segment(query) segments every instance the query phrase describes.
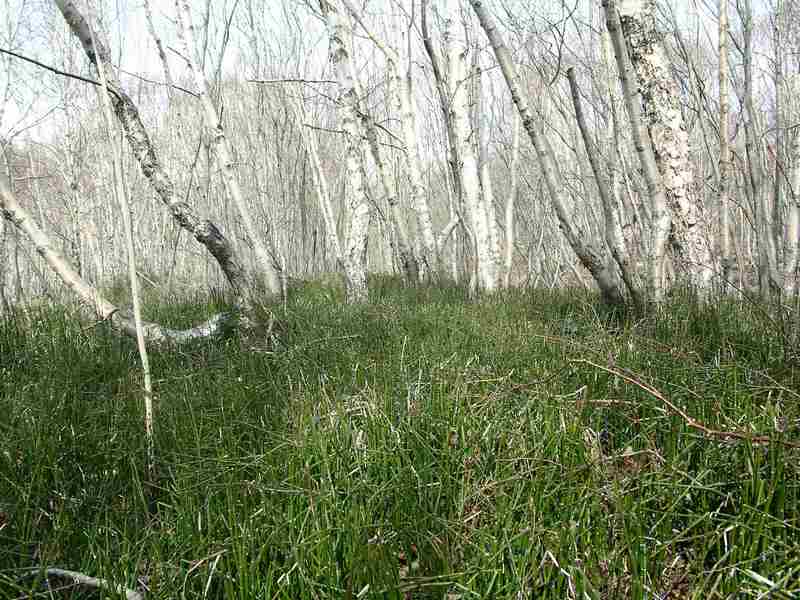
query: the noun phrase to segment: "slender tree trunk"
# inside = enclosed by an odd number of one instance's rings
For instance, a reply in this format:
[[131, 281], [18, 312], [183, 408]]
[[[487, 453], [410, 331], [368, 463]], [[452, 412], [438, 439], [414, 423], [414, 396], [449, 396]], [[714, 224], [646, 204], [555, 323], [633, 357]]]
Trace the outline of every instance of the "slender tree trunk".
[[383, 43], [366, 25], [359, 10], [351, 0], [341, 0], [365, 32], [386, 58], [389, 78], [389, 85], [394, 102], [400, 118], [404, 142], [406, 147], [405, 160], [411, 186], [411, 194], [424, 249], [423, 258], [424, 267], [419, 266], [411, 250], [411, 242], [404, 222], [399, 213], [396, 200], [396, 193], [392, 192], [393, 187], [386, 173], [377, 139], [377, 132], [373, 121], [370, 116], [365, 124], [371, 151], [376, 164], [399, 237], [399, 252], [402, 265], [407, 278], [419, 278], [423, 271], [428, 270], [438, 262], [430, 210], [425, 189], [422, 184], [418, 139], [416, 131], [416, 112], [413, 104], [410, 60], [406, 62], [406, 69], [401, 69], [400, 53]]
[[719, 164], [719, 190], [720, 238], [719, 242], [722, 268], [722, 279], [721, 288], [724, 292], [731, 281], [734, 262], [731, 252], [730, 225], [729, 193], [730, 149], [728, 119], [729, 121], [728, 60], [728, 0], [719, 0], [719, 29], [718, 33], [719, 49], [719, 93], [720, 99], [719, 122], [720, 147]]
[[320, 160], [317, 141], [315, 136], [304, 123], [304, 110], [301, 97], [291, 104], [292, 105], [303, 142], [311, 164], [312, 176], [314, 181], [325, 228], [326, 238], [338, 263], [343, 267], [343, 258], [341, 245], [332, 206], [328, 182]]
[[[123, 180], [122, 141], [118, 144], [114, 141], [113, 120], [108, 93], [110, 89], [103, 70], [99, 70], [100, 81], [106, 92], [98, 91], [105, 123], [108, 133], [108, 140], [112, 150], [112, 162], [114, 177], [114, 190], [122, 218], [127, 255], [128, 275], [131, 291], [133, 319], [143, 376], [144, 410], [145, 416], [144, 421], [147, 452], [147, 480], [151, 485], [155, 484], [155, 463], [153, 394], [149, 358], [146, 345], [142, 316], [139, 282], [136, 266], [136, 259], [133, 228], [131, 220], [131, 212], [127, 192]], [[99, 38], [95, 34], [92, 41], [96, 53], [98, 46]]]
[[150, 4], [150, 0], [143, 0], [146, 24], [148, 32], [155, 44], [164, 74], [168, 97], [171, 103], [174, 96], [174, 83], [172, 77], [163, 43], [156, 31], [154, 23]]
[[787, 166], [785, 146], [785, 107], [784, 103], [785, 89], [785, 81], [783, 56], [785, 52], [783, 31], [784, 25], [784, 0], [776, 0], [774, 12], [773, 42], [774, 54], [773, 60], [775, 97], [774, 112], [774, 130], [775, 134], [772, 202], [770, 214], [770, 233], [775, 241], [776, 261], [776, 270], [781, 261], [779, 254], [783, 253], [784, 247], [781, 243], [784, 233], [783, 226], [783, 183]]
[[490, 168], [489, 152], [488, 119], [484, 117], [486, 100], [482, 84], [483, 77], [477, 47], [474, 51], [475, 62], [474, 74], [475, 86], [475, 109], [474, 128], [477, 140], [479, 177], [481, 186], [481, 209], [484, 215], [488, 232], [487, 242], [488, 246], [489, 266], [494, 287], [498, 285], [499, 276], [500, 248], [499, 235], [496, 212], [496, 205]]
[[[800, 127], [796, 129], [791, 147], [790, 156], [791, 165], [788, 210], [785, 234], [784, 266], [783, 277], [783, 291], [785, 299], [790, 299], [797, 292], [797, 280], [796, 276], [800, 241]], [[794, 97], [800, 96], [800, 77], [795, 77], [795, 84]], [[796, 121], [800, 116], [800, 110], [795, 109]]]
[[644, 309], [644, 301], [642, 293], [635, 284], [633, 271], [628, 250], [626, 246], [616, 208], [617, 204], [602, 172], [597, 150], [592, 141], [585, 118], [580, 97], [580, 91], [573, 68], [567, 70], [577, 122], [603, 205], [605, 218], [605, 233], [606, 241], [613, 257], [620, 270], [623, 280], [636, 308], [640, 310]]
[[551, 145], [541, 130], [522, 92], [522, 86], [509, 52], [490, 14], [481, 0], [469, 0], [485, 31], [501, 68], [513, 100], [519, 112], [522, 123], [534, 146], [553, 207], [559, 220], [560, 227], [571, 247], [581, 262], [589, 271], [598, 285], [605, 301], [614, 304], [624, 303], [624, 299], [616, 273], [608, 268], [607, 254], [604, 247], [593, 241], [587, 233], [577, 225], [575, 217], [567, 206], [566, 195], [557, 181], [556, 170], [556, 163]]
[[[130, 311], [120, 309], [100, 294], [97, 289], [87, 283], [69, 263], [47, 234], [36, 224], [29, 212], [22, 207], [3, 179], [0, 177], [0, 214], [18, 230], [27, 236], [40, 256], [44, 259], [50, 268], [77, 297], [82, 303], [103, 320], [108, 320], [113, 328], [132, 337], [136, 337], [136, 327]], [[143, 323], [142, 327], [145, 339], [149, 343], [157, 345], [179, 344], [200, 338], [215, 336], [231, 321], [231, 315], [220, 313], [196, 327], [186, 330], [172, 330], [153, 323]]]
[[333, 0], [320, 0], [320, 4], [328, 26], [331, 61], [335, 67], [339, 84], [339, 112], [347, 146], [345, 162], [348, 181], [345, 189], [347, 210], [350, 220], [349, 229], [345, 240], [344, 265], [346, 284], [346, 296], [349, 303], [367, 302], [368, 294], [366, 277], [367, 243], [371, 213], [368, 201], [364, 170], [362, 142], [365, 136], [360, 123], [358, 106], [361, 95], [352, 63], [351, 51], [352, 30]]
[[417, 261], [412, 251], [407, 228], [399, 207], [397, 193], [383, 159], [377, 135], [377, 129], [371, 116], [361, 113], [361, 120], [371, 154], [377, 170], [386, 201], [389, 207], [390, 216], [397, 234], [396, 244], [398, 257], [404, 277], [408, 283], [413, 284], [419, 281], [419, 269]]
[[743, 0], [740, 15], [743, 21], [744, 105], [746, 110], [745, 131], [747, 157], [749, 169], [749, 181], [752, 194], [758, 241], [759, 283], [761, 294], [766, 297], [775, 292], [779, 287], [774, 239], [769, 223], [770, 219], [770, 212], [768, 208], [768, 190], [766, 189], [764, 171], [762, 167], [761, 149], [756, 136], [756, 127], [758, 120], [753, 91], [752, 21], [753, 17], [752, 8], [750, 0]]
[[510, 286], [513, 264], [515, 237], [515, 224], [514, 215], [516, 199], [519, 193], [519, 177], [520, 133], [520, 118], [518, 112], [514, 112], [512, 118], [513, 122], [512, 145], [512, 155], [510, 167], [510, 188], [505, 208], [505, 237], [504, 288], [508, 289]]
[[449, 34], [446, 39], [448, 62], [448, 77], [450, 104], [449, 109], [460, 160], [458, 173], [473, 240], [478, 276], [478, 287], [491, 293], [497, 288], [496, 267], [491, 249], [489, 224], [481, 193], [481, 184], [479, 164], [474, 145], [476, 131], [473, 127], [469, 94], [469, 84], [467, 68], [467, 56], [469, 49], [465, 33], [460, 30], [459, 25], [454, 25], [457, 12], [453, 0], [448, 0], [446, 18], [451, 23], [445, 26]]

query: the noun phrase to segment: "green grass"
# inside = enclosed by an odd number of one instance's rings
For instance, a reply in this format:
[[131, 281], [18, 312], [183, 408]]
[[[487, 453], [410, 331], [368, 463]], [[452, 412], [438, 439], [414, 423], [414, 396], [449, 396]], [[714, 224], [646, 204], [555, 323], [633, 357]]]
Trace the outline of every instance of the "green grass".
[[[313, 283], [297, 286], [286, 306], [275, 307], [280, 321], [276, 343], [243, 334], [150, 355], [157, 394], [157, 481], [146, 483], [140, 372], [134, 342], [111, 335], [102, 326], [73, 320], [65, 308], [0, 321], [0, 598], [51, 598], [36, 581], [19, 575], [40, 565], [66, 568], [134, 587], [145, 581], [151, 598], [451, 598], [792, 598], [800, 596], [800, 504], [798, 451], [777, 441], [800, 442], [797, 367], [784, 357], [786, 345], [758, 307], [725, 303], [703, 309], [679, 299], [643, 318], [602, 313], [594, 296], [514, 291], [471, 303], [460, 287], [405, 289], [392, 279], [375, 279], [367, 307], [344, 307], [340, 290]], [[711, 438], [689, 427], [643, 388], [580, 360], [633, 374], [710, 427], [771, 436], [772, 445]], [[221, 299], [148, 305], [147, 317], [183, 327], [214, 312]]]

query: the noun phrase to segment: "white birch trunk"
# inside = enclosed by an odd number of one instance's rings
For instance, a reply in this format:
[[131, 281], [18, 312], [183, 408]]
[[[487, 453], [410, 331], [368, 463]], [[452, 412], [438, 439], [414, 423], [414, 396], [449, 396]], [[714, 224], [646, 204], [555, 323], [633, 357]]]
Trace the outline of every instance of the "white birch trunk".
[[302, 99], [298, 98], [291, 103], [302, 139], [312, 167], [312, 176], [315, 184], [321, 212], [326, 230], [326, 237], [337, 262], [342, 267], [343, 263], [342, 249], [333, 210], [327, 177], [323, 171], [320, 159], [317, 141], [314, 133], [307, 128], [304, 122], [305, 116]]
[[666, 250], [671, 224], [671, 218], [662, 179], [657, 165], [651, 140], [644, 129], [641, 94], [636, 83], [636, 75], [630, 62], [621, 27], [615, 0], [603, 0], [607, 28], [614, 49], [619, 75], [632, 133], [635, 148], [639, 157], [650, 200], [650, 220], [649, 292], [653, 300], [657, 302], [664, 299], [664, 264], [666, 257]]
[[[188, 63], [198, 90], [205, 116], [207, 131], [212, 143], [225, 187], [234, 204], [241, 219], [243, 227], [252, 245], [263, 281], [267, 292], [274, 296], [278, 296], [282, 293], [281, 279], [273, 257], [275, 251], [269, 252], [263, 240], [262, 233], [257, 228], [246, 202], [234, 168], [234, 163], [225, 134], [224, 129], [209, 93], [207, 81], [196, 59], [196, 50], [194, 40], [194, 28], [191, 17], [191, 9], [187, 0], [176, 0], [175, 5], [178, 28], [178, 35], [182, 42]], [[264, 232], [267, 240], [272, 239], [268, 232]]]
[[520, 132], [520, 121], [519, 114], [515, 111], [512, 117], [513, 121], [512, 146], [512, 155], [510, 169], [510, 188], [505, 208], [505, 249], [504, 272], [504, 288], [508, 289], [510, 286], [513, 263], [515, 236], [515, 225], [514, 212], [516, 199], [519, 192], [519, 176]]
[[342, 129], [345, 133], [346, 150], [345, 161], [348, 182], [345, 187], [347, 213], [350, 221], [344, 249], [344, 267], [346, 283], [346, 296], [349, 303], [367, 302], [368, 296], [366, 276], [367, 242], [371, 213], [367, 197], [362, 148], [363, 133], [358, 114], [360, 92], [352, 63], [351, 51], [352, 45], [352, 31], [335, 2], [330, 0], [320, 0], [328, 28], [330, 48], [329, 52], [331, 61], [335, 67], [339, 86], [339, 109]]
[[470, 118], [471, 108], [468, 90], [467, 56], [469, 49], [464, 32], [457, 26], [452, 25], [457, 11], [452, 0], [447, 0], [447, 18], [452, 24], [444, 26], [450, 33], [446, 41], [448, 61], [448, 76], [450, 103], [450, 113], [460, 160], [459, 170], [460, 183], [474, 241], [475, 258], [477, 265], [479, 287], [491, 293], [497, 287], [495, 263], [491, 248], [490, 234], [486, 210], [482, 201], [479, 165], [473, 142], [475, 133]]
[[498, 284], [499, 276], [500, 247], [499, 234], [495, 207], [496, 205], [490, 170], [488, 123], [484, 116], [485, 95], [483, 89], [480, 62], [478, 58], [477, 49], [475, 49], [475, 87], [475, 113], [474, 124], [477, 140], [479, 171], [481, 187], [481, 208], [484, 214], [488, 231], [488, 249], [490, 275], [496, 289]]
[[[786, 299], [790, 298], [797, 292], [797, 281], [796, 277], [800, 240], [800, 131], [796, 128], [790, 152], [791, 169], [790, 176], [790, 191], [791, 197], [788, 203], [788, 211], [785, 232], [783, 287], [783, 291]], [[793, 95], [796, 99], [800, 94], [800, 76], [795, 75], [793, 79]], [[800, 110], [795, 109], [796, 116], [795, 123], [800, 116]]]
[[676, 255], [687, 272], [690, 284], [699, 295], [704, 296], [710, 292], [714, 274], [714, 258], [707, 234], [703, 205], [695, 189], [688, 134], [683, 119], [680, 102], [680, 92], [670, 70], [670, 63], [662, 44], [663, 35], [657, 30], [654, 0], [627, 0], [618, 5], [621, 27], [628, 46], [629, 57], [636, 73], [644, 104], [648, 127], [672, 219], [671, 242]]
[[[426, 271], [438, 266], [437, 251], [433, 228], [430, 208], [422, 181], [422, 173], [416, 122], [416, 112], [413, 100], [410, 57], [405, 59], [393, 48], [383, 43], [366, 25], [359, 10], [351, 0], [341, 0], [368, 36], [383, 54], [387, 62], [390, 91], [400, 118], [405, 151], [405, 160], [411, 187], [410, 191], [424, 250], [422, 265], [418, 265], [413, 256], [404, 259], [401, 251], [401, 261], [417, 271], [417, 277], [424, 277]], [[368, 129], [371, 150], [379, 169], [383, 187], [388, 200], [395, 196], [390, 191], [393, 186], [385, 177], [374, 125], [370, 122]], [[400, 215], [396, 213], [395, 222], [401, 242], [410, 250], [411, 243]], [[390, 204], [390, 208], [396, 212], [395, 204]]]
[[377, 129], [371, 116], [361, 113], [361, 120], [368, 144], [389, 209], [392, 222], [397, 233], [396, 242], [398, 256], [403, 275], [407, 282], [413, 284], [418, 282], [419, 272], [417, 261], [411, 249], [408, 231], [398, 203], [397, 193], [383, 159], [377, 135]]
[[720, 99], [719, 118], [720, 151], [719, 160], [719, 203], [720, 227], [719, 242], [721, 258], [722, 274], [721, 289], [724, 291], [730, 283], [734, 264], [731, 253], [729, 191], [730, 152], [728, 122], [729, 118], [728, 63], [728, 0], [719, 0], [718, 46], [719, 50], [719, 95]]

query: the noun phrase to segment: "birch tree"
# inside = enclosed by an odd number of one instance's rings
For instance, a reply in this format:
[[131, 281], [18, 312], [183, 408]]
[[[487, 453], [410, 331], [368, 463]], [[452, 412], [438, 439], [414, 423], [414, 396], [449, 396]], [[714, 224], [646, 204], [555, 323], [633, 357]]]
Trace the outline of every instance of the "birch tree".
[[[797, 278], [798, 256], [800, 249], [800, 127], [795, 127], [789, 158], [791, 163], [791, 167], [789, 183], [788, 214], [785, 230], [785, 238], [786, 242], [784, 254], [783, 291], [786, 300], [790, 299], [797, 293]], [[794, 99], [800, 97], [800, 76], [795, 75], [792, 81]], [[795, 122], [800, 122], [800, 105], [795, 101]]]
[[510, 188], [505, 207], [505, 235], [504, 286], [507, 290], [510, 286], [513, 265], [515, 236], [515, 221], [514, 217], [516, 200], [519, 193], [519, 177], [520, 139], [520, 122], [519, 115], [515, 112], [513, 116], [512, 150], [510, 169]]
[[[670, 63], [662, 45], [663, 35], [656, 26], [655, 0], [627, 0], [618, 5], [621, 29], [626, 41], [630, 61], [636, 76], [643, 103], [644, 113], [672, 220], [670, 239], [672, 248], [682, 268], [686, 269], [690, 285], [701, 295], [708, 295], [714, 274], [714, 263], [703, 206], [696, 189], [688, 137], [680, 105], [680, 94], [670, 69]], [[609, 1], [607, 11], [611, 10]]]
[[729, 117], [729, 99], [728, 82], [729, 78], [728, 59], [728, 0], [719, 0], [718, 46], [719, 54], [719, 134], [720, 140], [719, 163], [719, 190], [718, 203], [720, 219], [719, 223], [720, 231], [719, 243], [722, 272], [722, 289], [732, 280], [732, 274], [734, 263], [731, 253], [729, 195], [730, 150], [728, 121]]
[[99, 44], [96, 52], [92, 43], [91, 27], [72, 0], [53, 0], [70, 28], [80, 42], [88, 59], [98, 70], [102, 69], [109, 86], [113, 110], [125, 133], [129, 145], [140, 166], [142, 172], [152, 185], [156, 193], [179, 225], [194, 236], [216, 259], [235, 293], [240, 296], [246, 293], [248, 284], [245, 270], [230, 242], [213, 222], [198, 215], [188, 203], [177, 195], [173, 182], [161, 163], [148, 133], [142, 122], [138, 109], [132, 99], [122, 88], [111, 61], [109, 50], [103, 43]]
[[469, 0], [489, 40], [502, 71], [513, 101], [519, 112], [522, 124], [529, 136], [536, 151], [540, 167], [550, 199], [559, 222], [560, 227], [570, 246], [581, 262], [590, 272], [598, 286], [605, 301], [612, 304], [619, 304], [625, 301], [616, 272], [610, 268], [605, 246], [592, 239], [578, 224], [573, 212], [567, 204], [566, 194], [558, 181], [556, 165], [552, 148], [541, 127], [522, 92], [521, 81], [508, 49], [500, 33], [494, 20], [481, 0]]
[[666, 257], [666, 248], [670, 231], [671, 219], [661, 175], [658, 168], [652, 143], [645, 130], [642, 114], [643, 103], [640, 90], [636, 82], [636, 76], [630, 61], [620, 22], [615, 0], [604, 0], [603, 4], [606, 20], [606, 25], [614, 50], [622, 91], [631, 129], [634, 145], [642, 168], [642, 172], [647, 186], [650, 204], [649, 261], [649, 295], [655, 301], [663, 300], [665, 293], [663, 265]]
[[206, 131], [211, 141], [226, 189], [237, 209], [245, 231], [253, 247], [263, 280], [267, 291], [275, 296], [281, 295], [282, 287], [280, 277], [275, 262], [274, 250], [268, 250], [248, 208], [235, 171], [233, 157], [221, 122], [209, 92], [207, 81], [197, 61], [190, 5], [186, 0], [176, 0], [175, 5], [179, 37], [183, 45], [186, 60], [194, 79], [203, 108], [206, 124]]
[[[421, 274], [432, 268], [439, 268], [438, 250], [434, 234], [431, 213], [422, 179], [422, 172], [416, 121], [416, 110], [414, 106], [410, 57], [405, 57], [393, 47], [381, 40], [367, 25], [360, 11], [351, 0], [343, 0], [344, 5], [385, 58], [389, 77], [390, 95], [394, 100], [395, 107], [400, 119], [405, 150], [404, 157], [410, 184], [410, 191], [424, 252], [421, 260], [425, 267]], [[385, 170], [377, 140], [377, 134], [373, 126], [367, 130], [371, 151], [376, 163], [387, 199], [391, 197], [391, 183], [385, 176]], [[394, 219], [400, 236], [400, 241], [410, 248], [411, 244], [401, 219], [398, 214]], [[420, 268], [413, 256], [404, 257], [401, 247], [401, 262], [419, 274]], [[390, 204], [390, 208], [396, 212], [396, 202]]]
[[[35, 221], [29, 212], [20, 203], [6, 182], [0, 176], [0, 211], [3, 217], [28, 238], [36, 251], [59, 278], [79, 300], [87, 316], [95, 316], [109, 323], [113, 329], [135, 338], [137, 334], [136, 325], [131, 312], [115, 305], [84, 279], [79, 274], [53, 242], [51, 238]], [[152, 322], [142, 322], [142, 330], [144, 339], [151, 344], [160, 345], [181, 344], [195, 339], [216, 336], [231, 322], [231, 314], [219, 313], [200, 325], [186, 330], [173, 330]]]
[[367, 242], [371, 213], [367, 195], [362, 141], [365, 137], [359, 116], [359, 104], [361, 93], [352, 62], [352, 29], [335, 0], [320, 0], [320, 5], [328, 27], [330, 60], [335, 69], [338, 81], [338, 100], [341, 123], [346, 143], [346, 154], [345, 161], [348, 181], [345, 190], [349, 224], [343, 256], [347, 301], [351, 303], [367, 302], [368, 296], [366, 277], [367, 268], [366, 261]]
[[447, 49], [450, 120], [452, 124], [458, 159], [458, 176], [471, 231], [474, 238], [476, 268], [479, 286], [489, 292], [496, 290], [497, 284], [496, 256], [492, 251], [490, 228], [481, 192], [481, 182], [478, 158], [474, 144], [476, 132], [470, 117], [472, 113], [469, 92], [468, 56], [470, 48], [466, 38], [465, 24], [461, 23], [459, 5], [456, 0], [445, 0], [446, 22], [443, 35]]

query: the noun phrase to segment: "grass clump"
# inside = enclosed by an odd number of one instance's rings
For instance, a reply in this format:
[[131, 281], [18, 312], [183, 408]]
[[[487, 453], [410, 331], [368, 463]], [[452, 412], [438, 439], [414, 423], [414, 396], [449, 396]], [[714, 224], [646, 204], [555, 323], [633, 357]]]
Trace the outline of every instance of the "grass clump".
[[[147, 598], [684, 598], [793, 597], [800, 592], [797, 449], [785, 444], [800, 443], [797, 372], [779, 351], [775, 332], [734, 302], [702, 309], [679, 300], [641, 320], [599, 313], [593, 296], [513, 290], [471, 302], [462, 288], [404, 288], [391, 279], [373, 280], [371, 305], [357, 307], [340, 304], [341, 289], [305, 283], [279, 308], [280, 334], [276, 344], [236, 334], [151, 356], [157, 396], [156, 448], [159, 473], [153, 489], [145, 484], [145, 449], [134, 343], [69, 319], [58, 308], [42, 309], [35, 319], [5, 319], [0, 332], [0, 597], [43, 597], [41, 584], [19, 576], [43, 565], [71, 569], [148, 591]], [[148, 313], [168, 325], [185, 326], [219, 307], [219, 300], [149, 306]], [[710, 429], [770, 437], [770, 444], [708, 434], [691, 427], [648, 390], [648, 385]]]

